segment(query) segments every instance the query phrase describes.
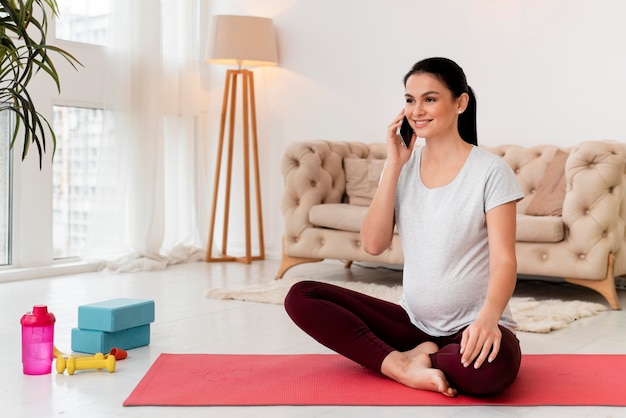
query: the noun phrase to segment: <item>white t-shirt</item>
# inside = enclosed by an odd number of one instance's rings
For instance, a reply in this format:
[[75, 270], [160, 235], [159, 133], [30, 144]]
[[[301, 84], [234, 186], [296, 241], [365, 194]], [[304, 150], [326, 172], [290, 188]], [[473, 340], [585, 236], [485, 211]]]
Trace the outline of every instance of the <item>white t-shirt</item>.
[[[444, 186], [430, 189], [423, 184], [420, 175], [421, 147], [415, 149], [408, 162], [403, 166], [398, 182], [395, 201], [395, 215], [404, 255], [403, 285], [404, 291], [401, 304], [417, 327], [432, 336], [452, 335], [474, 321], [485, 300], [490, 276], [486, 212], [503, 204], [521, 199], [523, 193], [511, 169], [503, 159], [474, 145], [463, 166], [453, 181]], [[499, 323], [515, 332], [516, 325], [507, 306]]]

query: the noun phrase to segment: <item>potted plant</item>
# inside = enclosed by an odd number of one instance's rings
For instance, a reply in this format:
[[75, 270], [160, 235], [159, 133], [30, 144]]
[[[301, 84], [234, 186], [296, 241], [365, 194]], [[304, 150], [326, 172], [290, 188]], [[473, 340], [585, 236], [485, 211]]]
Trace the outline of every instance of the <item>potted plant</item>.
[[49, 19], [58, 16], [57, 0], [0, 0], [0, 111], [11, 111], [15, 121], [10, 145], [11, 149], [22, 132], [23, 145], [22, 160], [26, 157], [31, 144], [36, 144], [39, 156], [39, 164], [41, 169], [43, 156], [46, 152], [46, 136], [49, 132], [52, 142], [52, 158], [56, 147], [56, 136], [46, 118], [37, 111], [27, 87], [34, 75], [42, 71], [54, 81], [60, 92], [60, 84], [58, 74], [49, 53], [53, 52], [63, 57], [75, 68], [79, 62], [67, 51], [46, 43]]

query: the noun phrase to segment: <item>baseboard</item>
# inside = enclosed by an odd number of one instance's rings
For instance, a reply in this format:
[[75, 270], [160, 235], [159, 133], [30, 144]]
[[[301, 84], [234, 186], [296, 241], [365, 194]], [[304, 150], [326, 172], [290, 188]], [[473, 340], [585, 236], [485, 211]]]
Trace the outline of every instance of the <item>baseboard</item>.
[[90, 272], [99, 271], [102, 267], [102, 262], [98, 261], [79, 261], [75, 262], [54, 264], [47, 266], [27, 268], [11, 268], [0, 270], [0, 283], [14, 281], [36, 279], [64, 275]]

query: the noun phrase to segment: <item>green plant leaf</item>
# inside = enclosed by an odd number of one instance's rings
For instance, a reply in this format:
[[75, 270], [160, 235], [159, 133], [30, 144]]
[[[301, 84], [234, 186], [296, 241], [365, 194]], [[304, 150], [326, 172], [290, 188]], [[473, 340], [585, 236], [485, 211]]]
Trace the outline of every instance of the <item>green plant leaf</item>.
[[29, 83], [36, 74], [45, 74], [54, 81], [59, 92], [61, 87], [58, 74], [50, 53], [62, 57], [75, 68], [82, 65], [72, 54], [58, 47], [46, 43], [49, 19], [58, 15], [58, 6], [56, 0], [0, 0], [0, 111], [11, 111], [15, 116], [15, 124], [10, 144], [11, 149], [20, 135], [23, 142], [22, 160], [26, 158], [32, 143], [36, 145], [39, 156], [39, 164], [41, 169], [43, 156], [46, 152], [47, 134], [52, 142], [52, 159], [56, 150], [56, 136], [50, 124], [43, 115], [38, 112], [28, 90]]

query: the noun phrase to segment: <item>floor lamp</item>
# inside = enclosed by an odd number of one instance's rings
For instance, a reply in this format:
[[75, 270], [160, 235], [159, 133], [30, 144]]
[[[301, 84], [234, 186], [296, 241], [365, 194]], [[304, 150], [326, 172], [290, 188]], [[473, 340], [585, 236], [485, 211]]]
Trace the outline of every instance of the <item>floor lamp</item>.
[[[237, 70], [229, 69], [226, 73], [219, 134], [211, 216], [207, 250], [205, 260], [209, 262], [222, 261], [236, 261], [250, 264], [253, 260], [261, 260], [265, 259], [261, 201], [254, 81], [253, 71], [241, 68], [245, 66], [264, 66], [277, 64], [277, 51], [272, 19], [247, 16], [220, 15], [214, 16], [208, 62], [229, 65], [237, 65]], [[245, 230], [245, 256], [238, 256], [227, 255], [233, 158], [235, 146], [235, 122], [237, 110], [238, 84], [242, 84], [242, 117], [244, 200]], [[224, 147], [227, 126], [228, 133], [222, 239], [221, 255], [214, 256], [213, 247]], [[252, 255], [251, 234], [251, 184], [250, 180], [251, 150], [254, 170], [259, 248], [258, 255]]]

